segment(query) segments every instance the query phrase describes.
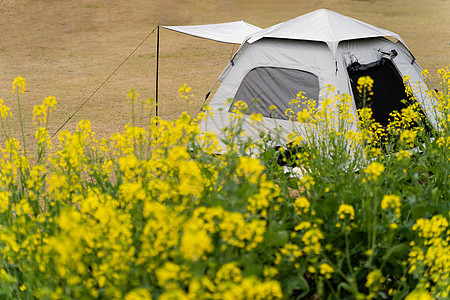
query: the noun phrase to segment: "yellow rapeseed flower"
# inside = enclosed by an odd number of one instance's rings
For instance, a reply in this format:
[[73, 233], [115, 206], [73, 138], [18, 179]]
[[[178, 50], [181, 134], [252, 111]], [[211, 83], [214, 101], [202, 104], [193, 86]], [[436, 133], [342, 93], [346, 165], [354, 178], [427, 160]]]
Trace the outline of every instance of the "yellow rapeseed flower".
[[9, 201], [10, 196], [10, 192], [8, 191], [0, 191], [0, 213], [2, 213], [6, 212], [9, 208], [10, 200]]
[[355, 213], [354, 209], [352, 205], [345, 204], [341, 204], [339, 207], [337, 214], [338, 214], [340, 219], [342, 219], [342, 220], [346, 218], [346, 214], [349, 218], [349, 220], [354, 220]]
[[255, 184], [257, 183], [259, 178], [261, 174], [264, 170], [266, 168], [262, 165], [260, 160], [256, 158], [242, 156], [240, 157], [239, 158], [239, 162], [238, 166], [236, 170], [236, 174], [240, 177], [245, 177], [250, 183]]
[[294, 203], [294, 208], [295, 210], [299, 215], [303, 213], [308, 213], [310, 209], [310, 204], [309, 200], [305, 197], [302, 196], [302, 197], [297, 198]]
[[316, 228], [312, 228], [307, 231], [306, 231], [302, 237], [302, 240], [305, 246], [303, 247], [304, 252], [308, 254], [313, 253], [317, 255], [320, 254], [321, 249], [321, 245], [320, 240], [324, 239], [324, 236], [320, 229]]
[[180, 247], [180, 251], [182, 255], [185, 259], [193, 261], [197, 261], [202, 259], [206, 259], [206, 255], [214, 251], [214, 247], [211, 238], [206, 230], [202, 228], [202, 223], [197, 220], [193, 219], [184, 226], [183, 235], [181, 239]]
[[215, 280], [214, 281], [218, 284], [222, 281], [231, 281], [236, 283], [241, 282], [242, 278], [242, 272], [240, 268], [238, 266], [236, 262], [231, 262], [225, 264], [221, 266], [219, 270], [217, 271]]
[[324, 278], [330, 279], [335, 270], [334, 269], [333, 267], [326, 263], [322, 263], [321, 265], [320, 263], [319, 270], [320, 274], [324, 275], [326, 277]]
[[381, 203], [381, 208], [384, 210], [390, 209], [394, 209], [395, 211], [396, 217], [399, 218], [400, 216], [401, 199], [399, 196], [395, 195], [384, 195], [382, 200]]
[[400, 141], [402, 141], [410, 147], [413, 147], [416, 139], [417, 134], [417, 130], [404, 130], [400, 135]]
[[383, 173], [385, 169], [383, 164], [376, 162], [372, 162], [367, 168], [362, 171], [366, 174], [367, 174], [369, 180], [375, 180]]
[[366, 99], [367, 100], [369, 100], [371, 98], [368, 96], [373, 95], [372, 88], [373, 88], [374, 80], [369, 76], [363, 76], [359, 78], [357, 82], [357, 89], [360, 95]]
[[191, 92], [192, 88], [188, 86], [187, 87], [187, 83], [185, 83], [179, 88], [178, 92], [181, 98], [182, 98], [186, 100], [190, 98], [190, 97], [194, 97], [194, 94]]
[[57, 104], [56, 98], [54, 97], [47, 97], [46, 99], [45, 97], [43, 104], [47, 106], [48, 108], [52, 108], [54, 109], [56, 104]]
[[425, 290], [416, 290], [407, 295], [408, 296], [404, 299], [407, 300], [433, 300], [433, 297]]
[[369, 288], [371, 287], [374, 288], [379, 284], [383, 283], [385, 280], [381, 271], [377, 269], [375, 269], [368, 274], [366, 278], [366, 282], [365, 286]]
[[25, 88], [26, 84], [25, 79], [19, 76], [15, 78], [12, 84], [13, 88], [13, 93], [12, 91], [13, 95], [17, 87], [17, 92], [24, 94], [25, 90], [26, 90]]
[[311, 114], [310, 113], [307, 109], [303, 109], [303, 110], [298, 112], [297, 115], [297, 121], [301, 123], [308, 122], [310, 119]]
[[202, 175], [201, 171], [197, 162], [192, 160], [184, 161], [179, 163], [179, 172], [178, 176], [180, 185], [179, 186], [179, 190], [181, 195], [187, 195], [191, 194], [195, 196], [199, 196], [203, 190], [204, 184]]
[[134, 103], [137, 101], [140, 95], [139, 94], [135, 89], [130, 89], [127, 94], [127, 98], [129, 102]]
[[46, 121], [47, 112], [47, 108], [46, 106], [42, 104], [43, 105], [38, 105], [34, 106], [33, 111], [33, 123], [37, 117], [39, 123], [45, 123]]
[[0, 99], [0, 117], [4, 119], [9, 115], [10, 116], [12, 115], [10, 111], [10, 108], [4, 105], [3, 106], [3, 101], [4, 100]]
[[304, 175], [300, 180], [300, 181], [304, 186], [308, 191], [313, 185], [314, 187], [315, 182], [313, 177], [312, 176], [307, 174], [308, 175]]
[[257, 114], [251, 114], [250, 116], [250, 120], [252, 125], [255, 125], [263, 121], [263, 117], [261, 113], [260, 115], [259, 113]]
[[126, 294], [124, 300], [151, 300], [151, 295], [149, 291], [145, 289], [141, 288], [139, 288], [131, 291]]
[[398, 160], [409, 159], [411, 156], [411, 152], [403, 150], [398, 150], [400, 151], [395, 154]]
[[430, 219], [426, 219], [422, 218], [417, 220], [415, 225], [413, 225], [412, 230], [414, 231], [418, 231], [420, 236], [426, 238], [434, 238], [438, 237], [447, 230], [448, 225], [449, 227], [449, 222], [444, 216], [440, 215], [435, 215]]

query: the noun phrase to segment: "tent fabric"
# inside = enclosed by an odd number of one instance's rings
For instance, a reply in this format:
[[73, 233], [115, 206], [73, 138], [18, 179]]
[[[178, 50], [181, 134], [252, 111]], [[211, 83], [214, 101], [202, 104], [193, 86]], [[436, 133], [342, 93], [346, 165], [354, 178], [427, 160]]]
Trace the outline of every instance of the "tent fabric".
[[225, 43], [240, 44], [244, 41], [246, 37], [252, 34], [261, 30], [261, 28], [245, 22], [241, 20], [242, 21], [215, 24], [203, 25], [181, 26], [160, 26], [163, 28], [175, 31], [197, 37], [216, 41]]
[[[240, 120], [247, 137], [259, 140], [262, 131], [279, 137], [276, 146], [286, 147], [288, 140], [287, 135], [294, 130], [303, 135], [312, 124], [306, 122], [302, 123], [275, 117], [269, 107], [273, 104], [280, 109], [275, 115], [283, 115], [286, 108], [285, 100], [295, 96], [297, 92], [304, 91], [308, 98], [318, 99], [317, 104], [320, 108], [325, 100], [339, 94], [348, 94], [352, 99], [352, 113], [357, 118], [357, 96], [352, 85], [364, 73], [352, 74], [348, 68], [354, 61], [361, 65], [374, 66], [374, 62], [385, 61], [383, 68], [372, 68], [369, 75], [377, 77], [374, 84], [377, 95], [372, 101], [381, 101], [372, 105], [380, 112], [379, 121], [383, 121], [393, 109], [401, 109], [402, 105], [397, 101], [404, 96], [400, 80], [405, 76], [410, 76], [414, 95], [432, 127], [437, 128], [436, 118], [438, 113], [432, 110], [435, 100], [426, 94], [427, 88], [421, 77], [421, 69], [400, 36], [394, 33], [339, 14], [325, 9], [321, 9], [262, 30], [257, 27], [244, 22], [191, 26], [162, 26], [165, 28], [200, 37], [222, 42], [240, 44], [239, 48], [220, 76], [221, 84], [209, 103], [213, 117], [200, 121], [201, 131], [212, 132], [220, 138], [223, 134], [223, 129], [231, 124], [234, 101], [244, 100], [252, 110], [263, 114], [263, 121], [256, 126], [252, 124], [250, 115], [244, 114]], [[398, 95], [391, 97], [393, 85], [397, 88]], [[252, 102], [253, 98], [258, 98], [257, 107]], [[399, 42], [395, 42], [385, 37], [394, 37]], [[336, 90], [328, 91], [327, 86], [333, 86]], [[394, 49], [398, 56], [390, 56]], [[357, 126], [353, 124], [352, 129], [357, 131]], [[222, 152], [227, 148], [222, 143]]]
[[[222, 129], [230, 125], [231, 114], [230, 109], [232, 103], [228, 99], [241, 100], [238, 91], [247, 75], [256, 68], [282, 68], [293, 69], [314, 74], [318, 79], [320, 91], [324, 91], [328, 84], [336, 88], [333, 94], [319, 95], [318, 105], [321, 106], [326, 97], [332, 97], [336, 94], [349, 94], [352, 98], [353, 115], [357, 117], [356, 99], [352, 89], [351, 80], [347, 67], [354, 61], [364, 65], [379, 61], [383, 58], [390, 59], [390, 64], [401, 77], [410, 76], [412, 84], [419, 83], [418, 88], [414, 88], [413, 92], [426, 116], [436, 129], [436, 119], [431, 110], [433, 99], [426, 94], [426, 87], [420, 76], [420, 68], [407, 49], [402, 43], [395, 43], [385, 38], [380, 37], [358, 39], [340, 42], [334, 57], [326, 43], [286, 39], [263, 38], [251, 44], [246, 43], [233, 58], [233, 63], [228, 65], [221, 84], [209, 104], [213, 112], [213, 117], [200, 121], [201, 130], [207, 132], [211, 131], [219, 137], [223, 135]], [[276, 136], [280, 133], [279, 146], [287, 146], [287, 135], [294, 130], [302, 134], [306, 131], [310, 124], [270, 117], [263, 117], [263, 121], [257, 127], [253, 126], [249, 115], [242, 115], [243, 129], [249, 138], [259, 139], [261, 130]], [[394, 50], [399, 54], [392, 59], [382, 53], [389, 51]], [[384, 92], [391, 88], [389, 85], [378, 86], [379, 79], [374, 83]], [[282, 107], [282, 99], [273, 98], [277, 106]], [[390, 106], [383, 115], [398, 107], [394, 107]], [[266, 85], [268, 89], [272, 89], [271, 85]], [[222, 149], [226, 149], [226, 145], [221, 145]], [[265, 88], [263, 83], [260, 88]], [[262, 107], [257, 109], [263, 111]], [[357, 131], [358, 127], [352, 129]]]
[[335, 56], [338, 45], [341, 41], [366, 38], [391, 36], [398, 40], [406, 46], [400, 36], [392, 32], [337, 13], [326, 9], [320, 9], [312, 12], [273, 26], [255, 33], [250, 36], [247, 40], [248, 43], [252, 43], [262, 38], [276, 38], [302, 40], [317, 41], [325, 42]]

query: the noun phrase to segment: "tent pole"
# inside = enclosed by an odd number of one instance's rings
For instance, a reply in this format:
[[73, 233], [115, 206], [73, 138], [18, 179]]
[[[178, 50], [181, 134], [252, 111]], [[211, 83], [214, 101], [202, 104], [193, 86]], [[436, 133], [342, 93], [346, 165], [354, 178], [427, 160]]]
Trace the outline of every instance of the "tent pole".
[[203, 109], [206, 102], [214, 88], [218, 82], [220, 78], [220, 75], [219, 77], [214, 84], [211, 89], [206, 95], [203, 103], [201, 107], [200, 108], [199, 112], [201, 112]]
[[160, 26], [158, 23], [157, 30], [157, 44], [156, 63], [156, 76], [155, 83], [156, 81], [155, 92], [155, 116], [158, 117], [158, 100], [159, 80], [159, 61], [160, 41]]

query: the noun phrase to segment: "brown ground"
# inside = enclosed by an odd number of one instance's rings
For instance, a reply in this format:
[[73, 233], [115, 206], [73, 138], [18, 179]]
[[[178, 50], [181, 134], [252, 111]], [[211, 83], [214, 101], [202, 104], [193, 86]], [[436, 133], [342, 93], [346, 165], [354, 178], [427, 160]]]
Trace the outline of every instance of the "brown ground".
[[[171, 25], [202, 24], [243, 20], [261, 27], [267, 27], [319, 8], [327, 8], [397, 33], [404, 39], [423, 68], [429, 69], [432, 74], [449, 64], [450, 36], [450, 0], [289, 0], [282, 1], [266, 0], [184, 0], [107, 0], [0, 0], [0, 96], [17, 117], [16, 99], [11, 93], [11, 83], [16, 76], [23, 76], [27, 81], [27, 91], [22, 99], [27, 137], [32, 138], [34, 130], [31, 120], [33, 106], [41, 103], [46, 96], [55, 96], [59, 102], [56, 111], [51, 117], [49, 130], [51, 134], [88, 98], [158, 24]], [[161, 34], [160, 91], [160, 115], [166, 119], [176, 118], [184, 109], [196, 114], [205, 96], [228, 61], [234, 46], [189, 37], [162, 29]], [[100, 138], [121, 130], [130, 119], [126, 105], [126, 93], [131, 88], [137, 89], [143, 100], [155, 96], [156, 35], [154, 33], [85, 105], [64, 128], [72, 131], [81, 119], [89, 119]], [[192, 86], [195, 96], [193, 103], [188, 105], [178, 97], [178, 88], [185, 82]], [[18, 128], [16, 118], [11, 120], [13, 128]]]

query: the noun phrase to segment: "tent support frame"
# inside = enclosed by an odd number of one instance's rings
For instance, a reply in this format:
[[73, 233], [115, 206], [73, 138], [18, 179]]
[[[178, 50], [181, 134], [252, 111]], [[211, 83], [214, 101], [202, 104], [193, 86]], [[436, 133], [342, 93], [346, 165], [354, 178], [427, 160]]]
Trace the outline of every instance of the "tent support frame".
[[221, 77], [219, 77], [214, 84], [211, 89], [205, 96], [204, 102], [203, 102], [202, 106], [201, 106], [199, 111], [202, 111], [206, 102], [210, 95], [213, 90], [218, 82], [220, 78]]
[[155, 88], [155, 116], [158, 117], [158, 100], [159, 80], [159, 63], [160, 43], [160, 26], [158, 23], [157, 28], [157, 36], [156, 63], [156, 69]]

